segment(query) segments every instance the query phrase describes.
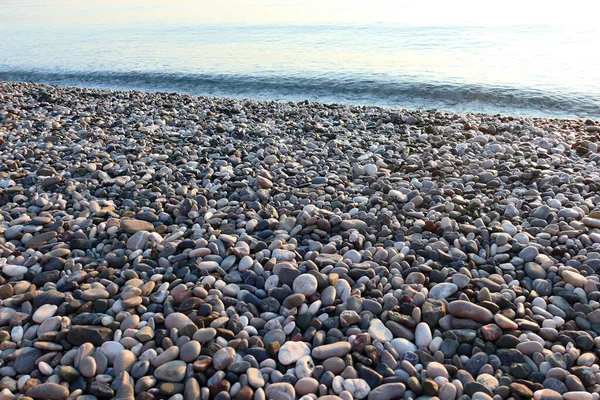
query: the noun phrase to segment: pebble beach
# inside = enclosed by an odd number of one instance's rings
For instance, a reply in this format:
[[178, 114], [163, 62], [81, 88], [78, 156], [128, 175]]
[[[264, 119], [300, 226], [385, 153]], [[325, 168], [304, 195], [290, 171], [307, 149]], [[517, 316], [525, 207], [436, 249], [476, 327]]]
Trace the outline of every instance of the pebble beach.
[[598, 145], [600, 121], [544, 119], [312, 103], [284, 103], [0, 82], [0, 399], [347, 400], [437, 399], [442, 400], [600, 400], [600, 155]]

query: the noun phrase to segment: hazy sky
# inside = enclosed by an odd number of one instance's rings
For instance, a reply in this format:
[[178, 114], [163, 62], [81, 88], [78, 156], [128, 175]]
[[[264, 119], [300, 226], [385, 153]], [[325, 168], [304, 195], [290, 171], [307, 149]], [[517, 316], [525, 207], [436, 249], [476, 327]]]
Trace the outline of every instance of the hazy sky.
[[163, 21], [171, 14], [180, 16], [183, 9], [191, 21], [200, 23], [271, 24], [275, 23], [290, 24], [324, 24], [337, 23], [368, 24], [377, 22], [410, 25], [479, 25], [540, 24], [597, 25], [600, 5], [597, 0], [504, 0], [500, 1], [468, 0], [291, 0], [227, 0], [216, 2], [212, 0], [185, 0], [169, 1], [147, 0], [108, 0], [95, 2], [87, 0], [66, 0], [49, 2], [37, 0], [0, 0], [0, 12], [5, 8], [22, 10], [24, 17], [31, 18], [31, 13], [39, 13], [39, 17], [50, 23], [54, 17], [64, 20], [65, 14], [70, 14], [80, 22], [86, 19], [101, 19], [118, 21], [127, 13], [127, 20], [131, 21], [133, 16], [146, 21], [154, 19]]

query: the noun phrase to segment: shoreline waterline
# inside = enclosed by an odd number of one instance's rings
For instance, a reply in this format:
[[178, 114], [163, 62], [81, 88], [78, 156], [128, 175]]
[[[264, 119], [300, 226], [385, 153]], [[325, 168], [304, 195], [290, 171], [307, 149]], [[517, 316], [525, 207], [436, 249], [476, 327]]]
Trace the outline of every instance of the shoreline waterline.
[[[562, 115], [556, 115], [556, 111], [547, 113], [541, 109], [530, 108], [527, 113], [521, 106], [516, 109], [526, 113], [522, 114], [501, 111], [495, 112], [474, 109], [454, 110], [436, 106], [440, 102], [433, 100], [427, 100], [419, 101], [424, 107], [397, 106], [378, 103], [363, 103], [359, 101], [336, 101], [330, 98], [325, 100], [306, 98], [299, 95], [290, 95], [290, 99], [282, 98], [269, 98], [267, 93], [252, 97], [242, 95], [198, 94], [196, 89], [186, 88], [182, 86], [176, 87], [169, 85], [154, 87], [152, 81], [133, 83], [127, 81], [133, 75], [125, 74], [111, 74], [113, 81], [105, 75], [100, 81], [82, 82], [78, 84], [71, 83], [70, 78], [71, 74], [56, 73], [57, 78], [50, 78], [48, 82], [43, 78], [44, 74], [40, 73], [26, 73], [26, 77], [39, 81], [35, 81], [28, 79], [2, 79], [8, 77], [13, 77], [12, 73], [0, 71], [0, 83], [19, 83], [60, 88], [74, 88], [86, 90], [94, 90], [102, 92], [137, 92], [149, 94], [166, 94], [211, 99], [221, 99], [241, 101], [251, 101], [267, 103], [271, 102], [284, 103], [303, 103], [329, 105], [352, 108], [371, 108], [407, 112], [439, 112], [448, 114], [469, 115], [483, 115], [535, 119], [562, 120], [600, 120], [600, 113], [597, 117], [591, 116], [579, 117], [567, 112]], [[179, 74], [157, 74], [172, 79]], [[222, 90], [213, 88], [208, 91], [218, 92]], [[206, 78], [209, 80], [217, 78]]]

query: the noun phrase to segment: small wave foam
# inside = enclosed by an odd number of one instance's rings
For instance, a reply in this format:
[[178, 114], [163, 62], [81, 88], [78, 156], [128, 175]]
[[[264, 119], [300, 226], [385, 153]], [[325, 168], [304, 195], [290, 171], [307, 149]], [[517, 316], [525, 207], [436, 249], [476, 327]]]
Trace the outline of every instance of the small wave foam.
[[535, 89], [485, 85], [436, 82], [420, 82], [409, 79], [401, 80], [382, 77], [372, 78], [345, 75], [293, 76], [252, 76], [217, 74], [193, 74], [138, 72], [73, 72], [0, 70], [0, 80], [17, 81], [123, 90], [163, 91], [206, 96], [218, 96], [264, 100], [295, 101], [305, 100], [349, 104], [362, 104], [395, 108], [422, 109], [437, 109], [460, 112], [479, 112], [541, 117], [572, 118], [600, 118], [600, 99], [584, 93], [564, 92], [554, 92]]

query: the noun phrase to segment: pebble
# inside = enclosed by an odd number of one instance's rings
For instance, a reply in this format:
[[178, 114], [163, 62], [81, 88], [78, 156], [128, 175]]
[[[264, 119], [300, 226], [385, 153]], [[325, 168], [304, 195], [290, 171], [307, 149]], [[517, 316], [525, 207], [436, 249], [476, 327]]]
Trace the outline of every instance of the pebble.
[[168, 382], [180, 382], [184, 379], [187, 365], [184, 361], [174, 360], [161, 365], [154, 370], [154, 375], [156, 379]]
[[301, 357], [310, 355], [311, 351], [309, 347], [306, 343], [302, 342], [289, 342], [289, 341], [284, 344], [280, 347], [278, 354], [278, 360], [284, 365], [289, 365], [298, 361]]
[[433, 397], [443, 400], [505, 398], [596, 399], [600, 326], [600, 199], [596, 182], [600, 179], [597, 148], [598, 121], [542, 119], [307, 103], [282, 103], [195, 97], [164, 93], [125, 92], [1, 82], [0, 94], [0, 344], [2, 398], [61, 398], [293, 400], [377, 400]]
[[382, 321], [378, 319], [374, 319], [371, 323], [368, 332], [373, 339], [384, 343], [392, 340], [393, 336], [392, 332], [384, 325]]
[[424, 322], [420, 322], [416, 327], [415, 332], [415, 345], [420, 348], [421, 347], [428, 347], [432, 340], [432, 333], [430, 328], [428, 324]]
[[302, 274], [295, 279], [293, 283], [293, 287], [294, 293], [304, 294], [305, 296], [309, 296], [315, 293], [317, 289], [318, 285], [317, 279], [313, 275], [307, 274]]

